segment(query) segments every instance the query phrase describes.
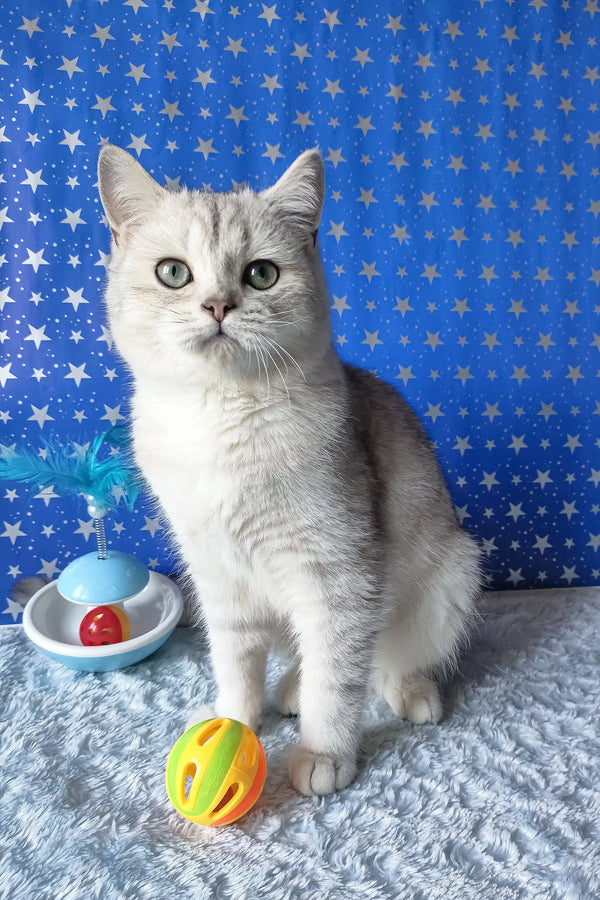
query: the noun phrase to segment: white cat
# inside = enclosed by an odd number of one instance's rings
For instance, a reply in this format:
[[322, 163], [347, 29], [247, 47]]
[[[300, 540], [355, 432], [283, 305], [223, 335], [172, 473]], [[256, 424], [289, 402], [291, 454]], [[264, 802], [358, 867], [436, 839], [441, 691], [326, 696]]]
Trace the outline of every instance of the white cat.
[[273, 187], [258, 194], [245, 188], [228, 193], [163, 190], [126, 151], [107, 145], [99, 159], [99, 189], [114, 240], [106, 296], [110, 325], [117, 347], [133, 374], [132, 418], [136, 459], [166, 514], [197, 595], [210, 640], [211, 657], [218, 690], [214, 714], [236, 718], [257, 729], [261, 712], [268, 649], [284, 639], [294, 659], [278, 690], [278, 704], [284, 714], [300, 714], [302, 736], [289, 761], [292, 783], [303, 793], [325, 794], [346, 786], [355, 776], [362, 712], [369, 687], [373, 683], [397, 714], [416, 722], [437, 721], [441, 715], [440, 695], [432, 674], [454, 661], [460, 641], [466, 637], [480, 585], [477, 545], [460, 529], [430, 442], [413, 412], [394, 388], [358, 368], [342, 364], [332, 345], [328, 295], [316, 237], [324, 196], [324, 168], [318, 151], [304, 152]]

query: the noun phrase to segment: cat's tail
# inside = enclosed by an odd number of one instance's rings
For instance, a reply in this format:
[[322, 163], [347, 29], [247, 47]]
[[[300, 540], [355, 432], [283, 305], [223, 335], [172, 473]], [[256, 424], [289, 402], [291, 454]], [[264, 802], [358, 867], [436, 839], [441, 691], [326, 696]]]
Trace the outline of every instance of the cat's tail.
[[14, 601], [24, 608], [34, 594], [49, 583], [51, 579], [47, 577], [34, 576], [22, 578], [13, 585], [11, 593]]

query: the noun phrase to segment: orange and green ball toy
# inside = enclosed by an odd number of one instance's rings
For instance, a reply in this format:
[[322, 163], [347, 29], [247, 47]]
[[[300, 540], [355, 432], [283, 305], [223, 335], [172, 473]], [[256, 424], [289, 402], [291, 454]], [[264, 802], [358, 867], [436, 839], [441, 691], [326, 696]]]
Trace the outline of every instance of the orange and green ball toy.
[[245, 814], [257, 801], [262, 791], [266, 776], [266, 756], [261, 742], [249, 727], [234, 719], [218, 718], [204, 721], [187, 730], [174, 745], [168, 758], [165, 777], [168, 796], [177, 811], [184, 817], [197, 824], [215, 826], [230, 824]]

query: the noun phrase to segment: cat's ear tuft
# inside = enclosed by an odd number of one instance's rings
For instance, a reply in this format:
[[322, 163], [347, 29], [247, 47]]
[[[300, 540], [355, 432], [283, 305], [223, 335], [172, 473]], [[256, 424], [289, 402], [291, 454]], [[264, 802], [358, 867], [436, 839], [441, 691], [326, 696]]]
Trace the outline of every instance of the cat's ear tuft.
[[101, 150], [98, 163], [98, 181], [101, 200], [115, 241], [118, 245], [121, 236], [131, 227], [141, 223], [147, 218], [155, 214], [157, 203], [163, 195], [164, 191], [134, 158], [128, 153], [115, 145], [106, 145]]
[[324, 199], [325, 189], [325, 181], [323, 161], [319, 150], [314, 149], [303, 152], [286, 171], [274, 186], [263, 192], [263, 196], [277, 207], [283, 216], [288, 217], [313, 235], [319, 227]]

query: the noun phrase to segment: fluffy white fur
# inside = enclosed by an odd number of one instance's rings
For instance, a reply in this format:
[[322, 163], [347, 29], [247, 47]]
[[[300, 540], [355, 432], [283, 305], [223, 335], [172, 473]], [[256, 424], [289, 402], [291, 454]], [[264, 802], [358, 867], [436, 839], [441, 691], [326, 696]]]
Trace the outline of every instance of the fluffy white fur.
[[[431, 446], [412, 411], [393, 388], [363, 371], [342, 364], [332, 346], [327, 289], [315, 237], [324, 196], [323, 166], [318, 151], [303, 153], [275, 186], [261, 193], [166, 192], [125, 151], [106, 146], [99, 161], [99, 188], [114, 239], [106, 298], [112, 333], [134, 377], [133, 421], [136, 458], [166, 514], [196, 591], [208, 632], [218, 692], [213, 713], [236, 718], [257, 729], [261, 714], [267, 653], [275, 643], [289, 651], [292, 665], [277, 694], [281, 712], [301, 716], [301, 740], [290, 756], [291, 782], [303, 793], [325, 794], [346, 786], [355, 775], [363, 705], [372, 682], [397, 714], [416, 722], [437, 721], [442, 713], [438, 688], [431, 674], [452, 662], [468, 628], [479, 587], [478, 548], [459, 527]], [[255, 260], [271, 260], [279, 269], [279, 280], [269, 290], [258, 290], [242, 280], [247, 264]], [[163, 259], [181, 260], [193, 275], [183, 288], [168, 288], [157, 279], [156, 266]]]

